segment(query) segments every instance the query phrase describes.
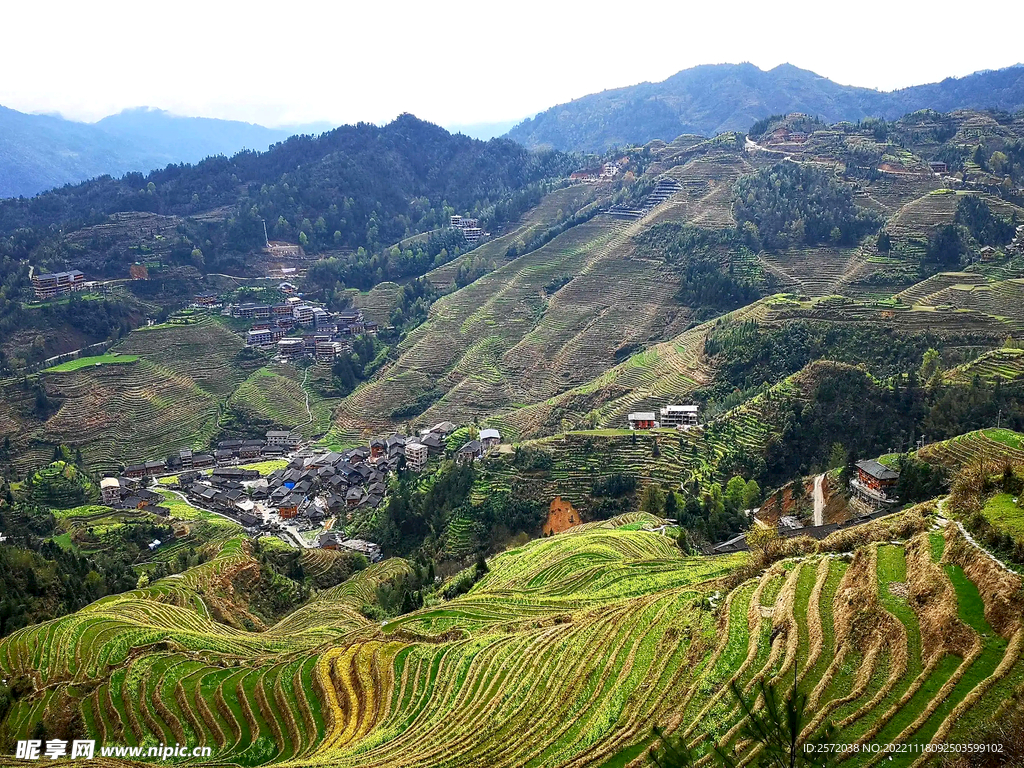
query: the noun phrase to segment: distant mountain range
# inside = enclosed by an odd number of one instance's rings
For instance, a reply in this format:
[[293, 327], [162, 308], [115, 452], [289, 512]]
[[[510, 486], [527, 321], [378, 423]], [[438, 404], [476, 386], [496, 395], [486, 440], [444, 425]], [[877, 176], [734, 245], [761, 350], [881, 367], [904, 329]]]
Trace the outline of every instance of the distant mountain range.
[[601, 151], [616, 145], [643, 144], [653, 139], [671, 140], [684, 133], [711, 135], [729, 130], [745, 131], [757, 120], [773, 114], [800, 112], [819, 117], [827, 122], [855, 121], [870, 117], [893, 119], [925, 107], [944, 112], [960, 108], [1016, 110], [1024, 108], [1024, 64], [889, 92], [844, 85], [786, 63], [765, 72], [751, 63], [698, 66], [682, 71], [659, 83], [645, 83], [589, 95], [551, 108], [515, 126], [507, 136], [531, 148], [549, 147], [567, 151]]
[[272, 129], [249, 123], [208, 118], [181, 117], [162, 110], [143, 107], [123, 111], [92, 124], [67, 120], [57, 116], [26, 114], [0, 106], [0, 197], [30, 196], [47, 189], [103, 175], [119, 176], [131, 171], [148, 172], [172, 163], [196, 162], [210, 155], [231, 155], [245, 148], [261, 150], [296, 133], [319, 133], [331, 129], [328, 123]]

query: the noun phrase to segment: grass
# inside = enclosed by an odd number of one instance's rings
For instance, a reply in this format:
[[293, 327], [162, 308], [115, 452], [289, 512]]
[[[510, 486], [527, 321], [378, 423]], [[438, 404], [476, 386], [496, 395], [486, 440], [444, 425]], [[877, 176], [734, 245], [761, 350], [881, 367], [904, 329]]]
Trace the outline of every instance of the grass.
[[75, 371], [90, 366], [95, 366], [113, 364], [126, 364], [135, 362], [139, 359], [137, 355], [123, 355], [115, 353], [79, 358], [72, 360], [44, 369], [43, 373], [51, 373]]
[[1009, 534], [1019, 540], [1024, 540], [1024, 510], [1015, 501], [1015, 497], [1009, 494], [996, 494], [988, 500], [981, 512], [985, 519], [1000, 532]]
[[288, 464], [288, 459], [270, 459], [266, 460], [238, 465], [240, 468], [258, 471], [263, 477], [277, 470], [286, 468]]

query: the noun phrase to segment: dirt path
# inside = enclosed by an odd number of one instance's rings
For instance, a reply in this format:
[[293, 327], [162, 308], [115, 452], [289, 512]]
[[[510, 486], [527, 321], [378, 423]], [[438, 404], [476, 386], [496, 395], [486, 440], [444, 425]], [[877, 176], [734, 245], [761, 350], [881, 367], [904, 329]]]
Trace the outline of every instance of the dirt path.
[[825, 475], [821, 474], [815, 477], [813, 494], [814, 506], [814, 512], [813, 514], [814, 526], [819, 526], [823, 525], [823, 513], [825, 505], [824, 495], [822, 485]]

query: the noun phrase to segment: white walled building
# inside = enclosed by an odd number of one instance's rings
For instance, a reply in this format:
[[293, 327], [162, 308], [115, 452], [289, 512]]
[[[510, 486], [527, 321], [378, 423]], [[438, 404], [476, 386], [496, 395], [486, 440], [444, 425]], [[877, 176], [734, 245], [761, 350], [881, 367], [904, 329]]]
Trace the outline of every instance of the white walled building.
[[428, 450], [427, 446], [416, 442], [405, 443], [404, 449], [407, 468], [415, 472], [419, 472], [423, 470], [427, 464]]
[[660, 426], [667, 428], [686, 428], [698, 425], [698, 406], [694, 405], [667, 405], [660, 408]]

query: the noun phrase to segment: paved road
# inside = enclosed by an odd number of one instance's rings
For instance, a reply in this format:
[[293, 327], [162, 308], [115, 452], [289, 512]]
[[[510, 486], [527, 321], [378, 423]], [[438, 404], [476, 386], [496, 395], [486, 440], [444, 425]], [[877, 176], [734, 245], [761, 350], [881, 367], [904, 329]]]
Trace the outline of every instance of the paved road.
[[823, 511], [825, 506], [824, 495], [822, 485], [825, 475], [821, 474], [815, 478], [813, 495], [814, 501], [814, 515], [813, 513], [814, 526], [819, 526], [823, 525]]

